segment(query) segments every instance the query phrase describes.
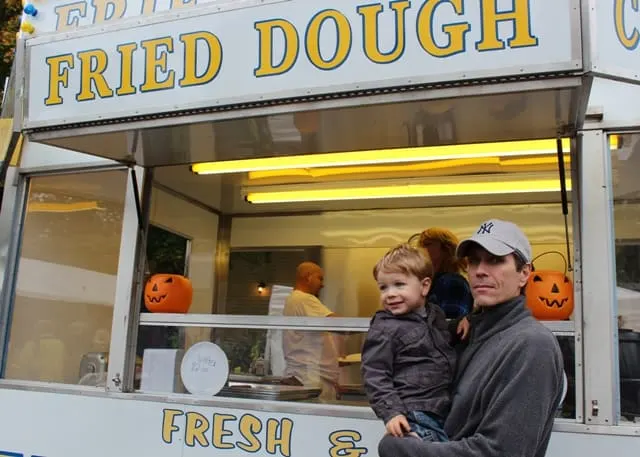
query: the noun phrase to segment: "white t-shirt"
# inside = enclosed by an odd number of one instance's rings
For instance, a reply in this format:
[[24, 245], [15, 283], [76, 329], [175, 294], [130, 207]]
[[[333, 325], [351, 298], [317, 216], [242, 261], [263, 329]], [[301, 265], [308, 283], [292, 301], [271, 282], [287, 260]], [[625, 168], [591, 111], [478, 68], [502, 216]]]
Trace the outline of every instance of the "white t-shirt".
[[[283, 334], [283, 343], [284, 355], [286, 363], [285, 376], [296, 376], [306, 385], [322, 385], [324, 380], [334, 384], [338, 381], [338, 352], [334, 338], [329, 332], [311, 331], [285, 330]], [[312, 295], [295, 289], [286, 299], [283, 314], [287, 316], [326, 317], [332, 313], [318, 298]]]

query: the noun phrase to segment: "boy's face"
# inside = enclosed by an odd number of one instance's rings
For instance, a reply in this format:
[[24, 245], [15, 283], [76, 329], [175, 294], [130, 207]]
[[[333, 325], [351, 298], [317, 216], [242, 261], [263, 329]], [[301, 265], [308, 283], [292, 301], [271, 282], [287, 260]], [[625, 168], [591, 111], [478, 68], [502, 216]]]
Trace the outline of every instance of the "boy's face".
[[415, 310], [423, 306], [431, 284], [430, 278], [426, 278], [421, 280], [415, 276], [389, 272], [379, 271], [377, 281], [380, 292], [381, 303], [385, 309], [395, 315], [405, 314]]

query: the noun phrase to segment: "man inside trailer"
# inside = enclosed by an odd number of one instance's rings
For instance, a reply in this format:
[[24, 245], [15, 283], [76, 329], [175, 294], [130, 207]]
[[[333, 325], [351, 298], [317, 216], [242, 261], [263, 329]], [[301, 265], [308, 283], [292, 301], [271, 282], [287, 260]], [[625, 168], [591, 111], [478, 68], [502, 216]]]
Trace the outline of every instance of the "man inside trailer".
[[[313, 331], [285, 330], [283, 334], [283, 347], [286, 364], [285, 377], [295, 376], [306, 386], [319, 386], [322, 390], [320, 397], [322, 401], [336, 400], [336, 388], [339, 370], [338, 363], [340, 337], [329, 332]], [[321, 267], [312, 262], [303, 262], [296, 268], [296, 279], [294, 289], [286, 299], [283, 314], [287, 316], [312, 317], [329, 317], [336, 315], [319, 300], [318, 295], [324, 284], [324, 273]]]
[[468, 259], [470, 284], [477, 309], [470, 316], [471, 329], [467, 345], [460, 355], [452, 389], [452, 406], [446, 418], [444, 428], [449, 440], [444, 442], [428, 442], [409, 436], [400, 437], [384, 436], [379, 445], [379, 457], [545, 457], [555, 415], [562, 396], [563, 378], [562, 355], [555, 336], [532, 316], [525, 304], [524, 288], [531, 270], [532, 253], [530, 243], [522, 230], [513, 223], [492, 218], [481, 224], [474, 234], [458, 246], [457, 255]]

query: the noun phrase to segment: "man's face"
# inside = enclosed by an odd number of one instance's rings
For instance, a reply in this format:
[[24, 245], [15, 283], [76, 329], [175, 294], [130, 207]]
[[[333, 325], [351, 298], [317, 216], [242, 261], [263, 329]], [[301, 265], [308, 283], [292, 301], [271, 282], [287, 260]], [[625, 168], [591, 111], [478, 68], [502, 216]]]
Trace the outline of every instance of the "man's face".
[[515, 258], [513, 254], [502, 256], [496, 256], [479, 246], [475, 246], [470, 249], [468, 257], [469, 269], [469, 279], [475, 303], [479, 306], [490, 307], [507, 301], [520, 295], [521, 288], [526, 284], [530, 271], [530, 265], [525, 265], [521, 271], [517, 271]]
[[315, 269], [309, 273], [307, 277], [307, 281], [310, 292], [309, 293], [313, 295], [317, 296], [324, 285], [324, 275], [322, 269]]

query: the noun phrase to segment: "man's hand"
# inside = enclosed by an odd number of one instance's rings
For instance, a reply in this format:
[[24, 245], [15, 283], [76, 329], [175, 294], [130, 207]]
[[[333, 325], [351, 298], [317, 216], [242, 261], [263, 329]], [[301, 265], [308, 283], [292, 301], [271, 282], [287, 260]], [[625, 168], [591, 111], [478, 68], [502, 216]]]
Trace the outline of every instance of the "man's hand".
[[386, 427], [387, 433], [393, 436], [398, 437], [402, 437], [412, 431], [407, 420], [404, 415], [397, 415], [391, 419], [386, 423]]
[[461, 340], [465, 340], [467, 337], [469, 333], [470, 327], [470, 323], [467, 317], [463, 317], [458, 324], [457, 329], [457, 334], [460, 336]]

